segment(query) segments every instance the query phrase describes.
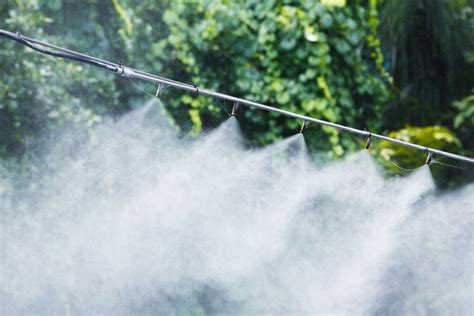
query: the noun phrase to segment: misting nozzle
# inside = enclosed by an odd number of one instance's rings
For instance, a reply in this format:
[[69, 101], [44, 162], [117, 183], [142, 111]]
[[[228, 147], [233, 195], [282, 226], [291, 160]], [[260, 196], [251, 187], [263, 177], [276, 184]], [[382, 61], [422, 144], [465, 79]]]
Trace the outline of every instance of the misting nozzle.
[[238, 102], [235, 102], [232, 109], [231, 116], [235, 116], [236, 115], [239, 104]]
[[371, 133], [369, 132], [365, 147], [365, 149], [369, 150], [368, 149], [370, 148], [371, 142]]
[[306, 121], [303, 121], [302, 125], [300, 129], [299, 133], [303, 133], [306, 128], [306, 123], [307, 125]]
[[157, 89], [155, 96], [155, 97], [159, 99], [162, 91], [162, 85], [163, 84], [159, 83]]
[[426, 160], [425, 163], [426, 165], [430, 165], [429, 164], [432, 160], [433, 156], [433, 152], [429, 151], [428, 150], [428, 155]]

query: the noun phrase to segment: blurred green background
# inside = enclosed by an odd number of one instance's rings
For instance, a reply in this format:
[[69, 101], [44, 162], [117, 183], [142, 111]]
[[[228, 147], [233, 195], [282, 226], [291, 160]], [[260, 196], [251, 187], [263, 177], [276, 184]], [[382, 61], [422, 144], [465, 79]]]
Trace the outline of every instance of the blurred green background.
[[[22, 34], [91, 55], [178, 80], [314, 117], [465, 155], [474, 157], [474, 1], [462, 0], [352, 0], [291, 1], [275, 0], [221, 1], [211, 0], [192, 1], [84, 0], [7, 0], [0, 2], [0, 28]], [[42, 55], [2, 37], [0, 55], [0, 158], [4, 165], [14, 165], [28, 160], [29, 155], [45, 136], [60, 132], [63, 127], [72, 124], [89, 128], [106, 117], [117, 117], [143, 104], [150, 97], [141, 90], [154, 94], [157, 86], [120, 77], [91, 66]], [[162, 99], [183, 134], [192, 137], [224, 120], [233, 105], [212, 98], [188, 94], [168, 88]], [[246, 108], [239, 111], [238, 118], [247, 139], [252, 145], [265, 145], [297, 132], [302, 122], [273, 114]], [[365, 139], [319, 126], [307, 130], [305, 137], [311, 153], [325, 160], [337, 159], [364, 147]], [[424, 164], [426, 154], [383, 142], [375, 142], [370, 149], [389, 175], [406, 173], [392, 163], [408, 169]], [[431, 167], [440, 187], [451, 187], [473, 180], [473, 172], [438, 165]], [[460, 165], [456, 161], [439, 160], [444, 163]]]

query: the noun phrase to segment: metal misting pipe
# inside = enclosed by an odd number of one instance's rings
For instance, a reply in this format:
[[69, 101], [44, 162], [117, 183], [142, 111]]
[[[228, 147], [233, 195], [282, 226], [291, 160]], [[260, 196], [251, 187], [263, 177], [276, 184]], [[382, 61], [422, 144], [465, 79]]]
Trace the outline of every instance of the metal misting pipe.
[[100, 64], [109, 65], [108, 69], [122, 76], [129, 78], [134, 78], [157, 83], [161, 85], [165, 85], [190, 92], [231, 101], [235, 104], [244, 105], [263, 110], [278, 113], [296, 119], [303, 120], [304, 124], [310, 122], [363, 136], [370, 138], [375, 138], [398, 144], [407, 147], [426, 152], [430, 158], [435, 154], [460, 161], [474, 164], [474, 158], [467, 157], [432, 148], [411, 143], [386, 136], [322, 120], [299, 114], [263, 104], [202, 88], [192, 84], [188, 84], [155, 75], [125, 66], [119, 63], [115, 63], [87, 55], [18, 34], [0, 30], [0, 36], [2, 36], [13, 39], [21, 43], [26, 42], [50, 48], [70, 56], [57, 56], [60, 57], [85, 62], [84, 59]]

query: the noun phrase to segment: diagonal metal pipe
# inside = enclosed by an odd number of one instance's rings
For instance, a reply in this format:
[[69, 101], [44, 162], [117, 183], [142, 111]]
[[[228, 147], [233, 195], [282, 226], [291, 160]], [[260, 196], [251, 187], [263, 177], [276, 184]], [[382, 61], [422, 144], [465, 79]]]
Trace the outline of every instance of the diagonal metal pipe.
[[[437, 155], [468, 163], [474, 164], [474, 158], [459, 155], [433, 148], [427, 147], [378, 134], [330, 122], [284, 110], [274, 107], [203, 88], [155, 75], [139, 70], [124, 66], [120, 64], [101, 59], [38, 40], [15, 33], [10, 32], [0, 29], [0, 36], [8, 38], [16, 41], [40, 52], [57, 57], [69, 59], [90, 64], [107, 69], [124, 77], [133, 78], [169, 86], [186, 91], [230, 101], [243, 105], [271, 112], [278, 113], [285, 116], [324, 126], [328, 126], [340, 130], [363, 136], [384, 140], [396, 144], [426, 152], [428, 156]], [[37, 47], [37, 45], [52, 49], [55, 51], [47, 51]]]

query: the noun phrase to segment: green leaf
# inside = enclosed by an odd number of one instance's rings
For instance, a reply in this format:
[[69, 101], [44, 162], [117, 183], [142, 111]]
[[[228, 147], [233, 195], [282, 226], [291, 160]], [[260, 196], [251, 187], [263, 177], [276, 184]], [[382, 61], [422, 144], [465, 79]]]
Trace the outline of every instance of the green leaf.
[[283, 92], [277, 93], [277, 102], [281, 104], [285, 104], [289, 102], [290, 98], [289, 93], [285, 91]]
[[280, 44], [280, 47], [285, 50], [290, 50], [294, 48], [296, 44], [296, 39], [294, 38], [289, 38], [287, 37], [282, 40]]

